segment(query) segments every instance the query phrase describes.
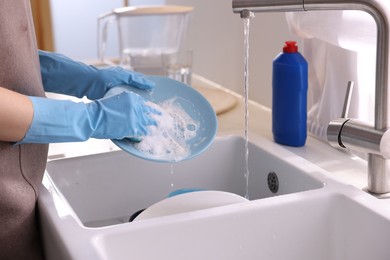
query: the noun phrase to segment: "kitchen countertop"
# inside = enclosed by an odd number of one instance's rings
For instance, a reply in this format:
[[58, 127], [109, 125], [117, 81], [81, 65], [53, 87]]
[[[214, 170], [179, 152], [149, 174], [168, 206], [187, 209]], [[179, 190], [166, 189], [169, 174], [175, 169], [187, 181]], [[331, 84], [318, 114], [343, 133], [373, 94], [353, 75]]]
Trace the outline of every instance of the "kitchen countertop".
[[[285, 148], [307, 160], [332, 173], [330, 177], [348, 185], [352, 185], [360, 189], [365, 189], [367, 182], [367, 162], [356, 156], [351, 155], [346, 152], [337, 150], [333, 148], [325, 142], [313, 137], [309, 135], [305, 146], [297, 148], [285, 146]], [[198, 75], [193, 75], [192, 80], [192, 84], [195, 89], [204, 88], [213, 88], [233, 96], [238, 100], [231, 109], [222, 113], [218, 114], [218, 136], [229, 135], [233, 134], [238, 135], [244, 135], [244, 119], [245, 105], [243, 97], [225, 88]], [[85, 142], [57, 144], [51, 144], [49, 150], [49, 160], [64, 157], [72, 157], [81, 156], [93, 153], [101, 153], [120, 149], [109, 140], [103, 140], [91, 139]], [[252, 133], [263, 136], [272, 140], [271, 121], [271, 109], [250, 100], [249, 105], [249, 139], [251, 138], [250, 134]], [[390, 203], [388, 199], [382, 201]]]

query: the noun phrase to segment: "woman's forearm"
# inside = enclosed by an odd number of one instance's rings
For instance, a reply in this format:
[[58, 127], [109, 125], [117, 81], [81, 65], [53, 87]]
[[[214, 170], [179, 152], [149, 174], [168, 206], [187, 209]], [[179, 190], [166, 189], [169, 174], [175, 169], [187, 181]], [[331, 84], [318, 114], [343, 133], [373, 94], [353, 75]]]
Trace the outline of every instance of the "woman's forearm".
[[15, 142], [20, 141], [25, 135], [28, 130], [33, 118], [33, 108], [32, 104], [30, 100], [27, 96], [9, 90], [2, 87], [0, 87], [0, 141], [4, 141]]

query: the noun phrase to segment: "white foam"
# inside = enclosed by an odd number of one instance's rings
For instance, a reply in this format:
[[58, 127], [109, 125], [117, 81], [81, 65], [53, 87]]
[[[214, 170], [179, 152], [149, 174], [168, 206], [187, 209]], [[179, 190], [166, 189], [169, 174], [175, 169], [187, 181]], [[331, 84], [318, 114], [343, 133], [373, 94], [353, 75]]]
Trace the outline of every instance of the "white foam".
[[153, 118], [157, 121], [157, 126], [149, 126], [149, 132], [147, 136], [143, 136], [141, 142], [134, 144], [134, 147], [138, 150], [146, 154], [152, 158], [173, 161], [178, 161], [190, 155], [190, 148], [187, 142], [196, 136], [197, 130], [199, 129], [200, 123], [191, 118], [181, 106], [178, 102], [176, 97], [158, 104], [147, 102], [148, 105], [161, 112], [161, 115], [153, 115]]

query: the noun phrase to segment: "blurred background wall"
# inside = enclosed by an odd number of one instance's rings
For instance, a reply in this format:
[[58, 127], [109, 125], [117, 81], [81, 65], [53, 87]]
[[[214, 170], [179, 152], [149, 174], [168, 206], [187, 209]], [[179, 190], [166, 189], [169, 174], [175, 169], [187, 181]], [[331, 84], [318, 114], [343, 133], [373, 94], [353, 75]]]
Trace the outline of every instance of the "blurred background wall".
[[[244, 79], [243, 75], [244, 63], [244, 49], [243, 22], [238, 15], [232, 13], [231, 0], [214, 0], [210, 1], [188, 0], [134, 0], [129, 3], [135, 5], [162, 4], [187, 5], [195, 6], [190, 22], [186, 46], [194, 50], [193, 72], [198, 74], [238, 93], [243, 94]], [[50, 14], [46, 19], [44, 13], [35, 12], [36, 16], [43, 18], [43, 24], [47, 24], [51, 20], [50, 26], [46, 25], [40, 35], [45, 34], [52, 41], [51, 45], [41, 45], [41, 48], [51, 50], [62, 53], [74, 59], [85, 61], [97, 60], [97, 17], [101, 14], [106, 13], [115, 8], [123, 6], [126, 1], [120, 0], [31, 0], [42, 3], [40, 8], [50, 9]], [[255, 18], [251, 20], [250, 41], [250, 59], [249, 64], [250, 88], [249, 92], [250, 98], [266, 106], [271, 107], [271, 67], [273, 58], [281, 51], [284, 41], [293, 39], [298, 40], [289, 33], [284, 14], [256, 14]], [[108, 55], [116, 56], [116, 35], [112, 35], [109, 44]]]

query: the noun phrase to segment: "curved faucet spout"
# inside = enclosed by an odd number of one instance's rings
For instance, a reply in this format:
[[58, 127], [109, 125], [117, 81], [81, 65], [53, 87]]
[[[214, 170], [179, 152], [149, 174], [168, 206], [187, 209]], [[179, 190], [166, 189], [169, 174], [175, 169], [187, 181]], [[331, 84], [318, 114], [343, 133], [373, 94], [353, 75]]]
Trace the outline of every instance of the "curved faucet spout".
[[233, 0], [232, 4], [233, 12], [235, 13], [239, 13], [246, 9], [255, 12], [285, 12], [304, 11], [304, 0], [274, 0], [276, 1], [270, 0]]
[[[375, 87], [375, 106], [374, 129], [379, 131], [386, 132], [390, 125], [390, 112], [388, 84], [390, 82], [388, 70], [389, 68], [389, 48], [390, 38], [389, 28], [390, 6], [390, 1], [386, 0], [232, 0], [233, 13], [240, 13], [244, 10], [248, 10], [254, 12], [293, 12], [304, 11], [327, 10], [360, 10], [369, 13], [375, 20], [377, 27], [377, 41]], [[390, 192], [390, 160], [386, 159], [381, 155], [371, 153], [362, 146], [360, 150], [362, 150], [369, 153], [368, 162], [368, 190], [373, 193], [385, 193]], [[341, 128], [339, 134], [342, 139]], [[364, 134], [370, 134], [371, 130]], [[359, 139], [359, 135], [355, 138]]]

